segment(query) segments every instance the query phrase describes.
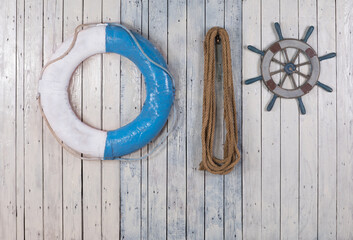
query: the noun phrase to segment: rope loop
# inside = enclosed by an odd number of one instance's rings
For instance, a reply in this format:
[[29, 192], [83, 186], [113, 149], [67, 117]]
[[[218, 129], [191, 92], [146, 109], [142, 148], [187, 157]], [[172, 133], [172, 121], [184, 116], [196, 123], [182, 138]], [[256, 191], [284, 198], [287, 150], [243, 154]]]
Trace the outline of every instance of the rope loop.
[[[202, 131], [201, 135], [202, 139], [202, 160], [200, 164], [200, 170], [205, 170], [211, 173], [223, 175], [228, 174], [240, 160], [240, 152], [238, 148], [238, 138], [236, 114], [236, 107], [234, 95], [231, 60], [231, 52], [230, 48], [229, 37], [225, 29], [218, 27], [213, 27], [207, 32], [204, 43], [204, 79], [203, 102], [202, 125]], [[214, 138], [216, 118], [216, 100], [215, 87], [216, 63], [215, 54], [216, 50], [215, 46], [218, 42], [221, 44], [222, 48], [223, 82], [224, 96], [224, 117], [226, 125], [226, 137], [224, 147], [224, 158], [220, 159], [213, 156]]]

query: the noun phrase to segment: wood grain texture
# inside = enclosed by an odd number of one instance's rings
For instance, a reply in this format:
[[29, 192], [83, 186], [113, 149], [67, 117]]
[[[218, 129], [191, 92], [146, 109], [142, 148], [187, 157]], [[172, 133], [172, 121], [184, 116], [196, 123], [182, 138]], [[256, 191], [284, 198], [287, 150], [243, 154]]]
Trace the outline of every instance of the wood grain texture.
[[[187, 219], [186, 235], [188, 239], [204, 239], [204, 222], [205, 216], [204, 211], [205, 201], [204, 203], [205, 173], [199, 170], [199, 164], [202, 159], [201, 129], [202, 121], [202, 105], [203, 83], [203, 41], [205, 33], [205, 28], [204, 23], [205, 19], [204, 8], [204, 0], [193, 1], [189, 0], [187, 3], [187, 65], [187, 94], [186, 92], [187, 109], [186, 126], [187, 130], [186, 134], [187, 150], [187, 181], [186, 185], [187, 191]], [[193, 29], [191, 32], [189, 29]]]
[[[141, 234], [140, 227], [141, 211], [140, 207], [141, 203], [141, 161], [122, 161], [120, 170], [121, 180], [121, 224], [121, 238], [125, 239], [139, 239]], [[141, 73], [131, 61], [125, 58], [121, 58], [121, 88], [120, 92], [121, 96], [121, 126], [125, 125], [134, 119], [139, 114], [141, 107]], [[137, 32], [141, 33], [141, 12], [142, 6], [140, 1], [124, 1], [121, 5], [121, 22], [125, 25]], [[136, 151], [135, 153], [128, 155], [128, 157], [135, 158], [141, 157], [141, 151]]]
[[[102, 165], [101, 161], [83, 161], [82, 179], [83, 191], [83, 197], [82, 201], [83, 209], [83, 221], [82, 225], [83, 229], [83, 239], [100, 239], [102, 232], [101, 218], [102, 216], [102, 197], [101, 199], [102, 190], [101, 179], [102, 181], [101, 169]], [[102, 55], [100, 54], [89, 58], [83, 62], [82, 83], [82, 118], [84, 122], [99, 129], [103, 126], [101, 121], [102, 105]], [[102, 2], [95, 0], [84, 0], [83, 13], [83, 23], [90, 23], [101, 22], [102, 18]]]
[[353, 14], [351, 10], [353, 6], [353, 1], [340, 0], [336, 2], [336, 21], [337, 27], [336, 34], [337, 64], [337, 138], [336, 142], [337, 150], [337, 239], [353, 239], [353, 203], [352, 199], [353, 195], [353, 165], [351, 158], [353, 151], [353, 139], [352, 134], [353, 114], [352, 97], [351, 93], [353, 88], [352, 76], [353, 62], [350, 54], [353, 49], [353, 37], [352, 32]]
[[[297, 101], [293, 99], [281, 99], [281, 143], [280, 141], [281, 149], [281, 239], [297, 239], [299, 236], [299, 212], [298, 208], [300, 203], [299, 194], [299, 177], [300, 173], [299, 158], [299, 142], [300, 138], [299, 133], [299, 110]], [[286, 38], [293, 38], [297, 39], [301, 37], [298, 33], [298, 0], [280, 0], [280, 21], [283, 33]], [[289, 87], [291, 86], [291, 82], [287, 80], [284, 86]], [[298, 80], [297, 76], [293, 76], [297, 82]]]
[[185, 137], [186, 133], [186, 59], [187, 52], [186, 47], [186, 0], [170, 0], [168, 4], [168, 60], [169, 68], [173, 75], [178, 80], [175, 84], [176, 91], [175, 98], [177, 122], [176, 126], [168, 125], [168, 131], [172, 131], [174, 126], [174, 132], [168, 138], [168, 165], [167, 206], [168, 226], [167, 239], [184, 239], [186, 235], [186, 147], [186, 141]]
[[[300, 194], [299, 199], [299, 238], [304, 239], [312, 239], [317, 238], [317, 194], [318, 162], [318, 128], [318, 99], [317, 101], [318, 88], [314, 88], [310, 93], [302, 97], [307, 113], [304, 115], [300, 115], [300, 127], [299, 140], [300, 144], [299, 149], [300, 166], [299, 187]], [[308, 1], [299, 0], [299, 27], [298, 31], [300, 39], [310, 25], [314, 26], [317, 30], [317, 14], [311, 14], [317, 10], [316, 0]], [[307, 43], [315, 49], [317, 49], [318, 42], [317, 37], [317, 32], [315, 29]], [[300, 77], [299, 82], [301, 83], [306, 80]], [[299, 57], [300, 62], [304, 60]]]
[[42, 66], [43, 54], [43, 3], [40, 1], [25, 1], [25, 26], [24, 37], [25, 41], [24, 46], [25, 55], [24, 64], [24, 75], [25, 79], [24, 86], [25, 90], [24, 109], [24, 118], [25, 164], [24, 168], [25, 184], [25, 239], [43, 239], [43, 183], [42, 134], [42, 118], [40, 113], [39, 106], [36, 100], [38, 83]]
[[[216, 175], [206, 172], [205, 175], [205, 239], [224, 239], [224, 234], [224, 176]], [[214, 141], [214, 155], [219, 158], [223, 158], [223, 146], [225, 137], [224, 110], [223, 98], [224, 94], [222, 74], [222, 49], [220, 45], [217, 45], [215, 50], [216, 66], [215, 81], [216, 103], [218, 107], [216, 109], [216, 115]], [[224, 27], [224, 1], [206, 1], [205, 10], [205, 29], [207, 33], [213, 26]]]
[[13, 100], [16, 98], [16, 14], [16, 2], [6, 2], [0, 5], [0, 12], [3, 17], [2, 27], [0, 29], [0, 36], [2, 36], [0, 42], [0, 66], [1, 70], [0, 77], [0, 93], [2, 101], [0, 105], [0, 129], [1, 133], [0, 138], [0, 197], [0, 224], [0, 239], [10, 239], [15, 237], [13, 235], [16, 231], [16, 101]]
[[[102, 166], [102, 239], [106, 240], [113, 239], [119, 239], [120, 233], [120, 183], [121, 179], [120, 174], [120, 161], [103, 161]], [[102, 73], [102, 119], [103, 129], [108, 130], [113, 130], [120, 127], [120, 88], [121, 84], [120, 77], [120, 63], [121, 59], [120, 55], [114, 54], [103, 54]], [[120, 22], [121, 5], [120, 1], [111, 0], [109, 1], [103, 1], [102, 12], [103, 10], [103, 21], [108, 22]]]
[[[44, 213], [44, 239], [62, 239], [62, 148], [53, 135], [45, 123], [43, 126], [43, 173], [44, 191], [43, 195]], [[62, 41], [62, 24], [63, 8], [62, 10], [63, 2], [60, 0], [55, 1], [44, 1], [44, 18], [43, 25], [44, 23], [43, 44], [43, 59], [46, 63], [48, 61], [53, 51], [55, 51]]]
[[[351, 160], [353, 139], [352, 126], [353, 110], [351, 93], [353, 89], [352, 78], [352, 2], [348, 0], [315, 0], [209, 1], [141, 0], [135, 1], [97, 0], [2, 0], [0, 4], [1, 21], [0, 30], [0, 239], [232, 239], [353, 239], [353, 165]], [[38, 81], [41, 68], [58, 46], [72, 35], [75, 27], [82, 22], [120, 22], [150, 40], [164, 56], [176, 80], [177, 127], [162, 148], [145, 160], [130, 162], [109, 161], [99, 162], [82, 161], [72, 156], [57, 143], [42, 120], [36, 99]], [[226, 28], [230, 35], [234, 85], [243, 158], [232, 173], [226, 176], [216, 176], [197, 170], [201, 159], [201, 129], [203, 74], [203, 41], [206, 31], [216, 25]], [[138, 69], [130, 61], [115, 54], [105, 54], [90, 58], [74, 72], [69, 92], [73, 109], [82, 120], [96, 127], [111, 130], [130, 122], [140, 111], [146, 95], [143, 77]], [[303, 99], [308, 114], [300, 116], [296, 100], [278, 99], [271, 113], [265, 110], [272, 95], [260, 82], [243, 86], [243, 80], [260, 75], [260, 56], [246, 49], [248, 43], [264, 50], [277, 39], [273, 26], [276, 21], [280, 21], [284, 37], [301, 38], [310, 24], [316, 27], [308, 42], [320, 56], [337, 51], [337, 58], [321, 62], [320, 81], [332, 87], [332, 94], [316, 87]], [[222, 77], [218, 70], [216, 88], [218, 93], [217, 106], [218, 118], [215, 153], [221, 157], [225, 132], [222, 117]], [[158, 139], [130, 156], [135, 157], [148, 153]], [[169, 123], [164, 130], [172, 130]]]
[[[334, 90], [331, 94], [321, 89], [318, 89], [318, 131], [319, 135], [318, 142], [318, 193], [318, 239], [335, 239], [337, 231], [336, 215], [337, 187], [337, 148], [336, 143], [337, 133], [336, 110], [337, 98], [336, 59], [329, 59], [331, 60], [321, 62], [321, 72], [320, 81], [331, 86]], [[317, 18], [318, 20], [317, 32], [318, 44], [318, 51], [319, 56], [332, 52], [336, 52], [336, 27], [335, 20], [336, 16], [335, 9], [336, 5], [334, 1], [323, 1], [321, 0], [317, 2], [318, 14]]]
[[[243, 173], [242, 177], [243, 185], [243, 239], [261, 239], [261, 153], [262, 149], [261, 140], [261, 96], [262, 86], [260, 83], [251, 85], [243, 85], [243, 124], [242, 128], [243, 136], [243, 154], [242, 161]], [[259, 55], [249, 51], [244, 47], [250, 44], [261, 48], [261, 5], [254, 1], [245, 1], [243, 4], [243, 43], [244, 41], [242, 60], [243, 58], [243, 79], [255, 77], [260, 75], [259, 60]], [[245, 29], [251, 29], [251, 31], [245, 31]]]
[[[82, 239], [82, 198], [81, 194], [82, 190], [82, 180], [81, 178], [82, 164], [81, 160], [73, 156], [65, 150], [63, 150], [63, 239]], [[74, 30], [77, 25], [82, 24], [83, 15], [83, 2], [80, 0], [64, 0], [63, 19], [63, 30], [64, 40], [69, 39], [72, 35]], [[82, 66], [79, 66], [74, 73], [72, 77], [69, 91], [71, 104], [76, 114], [82, 118]]]
[[[281, 142], [281, 99], [277, 99], [275, 105], [271, 111], [267, 111], [267, 107], [273, 96], [273, 93], [262, 87], [262, 170], [262, 239], [280, 239], [280, 206], [281, 168], [281, 144], [276, 144]], [[268, 0], [262, 2], [262, 48], [266, 49], [271, 46], [273, 42], [277, 41], [278, 37], [274, 28], [274, 23], [279, 21], [280, 15], [280, 0]], [[272, 11], [267, 11], [268, 7], [272, 9]], [[280, 69], [278, 65], [275, 65], [276, 69]], [[278, 75], [282, 77], [283, 73]]]

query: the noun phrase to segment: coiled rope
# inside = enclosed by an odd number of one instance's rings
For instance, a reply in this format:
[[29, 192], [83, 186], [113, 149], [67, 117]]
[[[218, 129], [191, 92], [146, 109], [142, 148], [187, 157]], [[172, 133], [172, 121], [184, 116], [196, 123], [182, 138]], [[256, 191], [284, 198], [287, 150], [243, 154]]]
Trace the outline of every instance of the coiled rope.
[[[144, 51], [138, 41], [130, 30], [124, 26], [118, 23], [112, 22], [114, 23], [90, 23], [78, 25], [75, 29], [72, 41], [68, 49], [60, 56], [50, 61], [43, 67], [41, 72], [40, 79], [41, 79], [44, 71], [48, 66], [62, 59], [69, 54], [72, 49], [75, 45], [79, 32], [83, 30], [86, 27], [91, 27], [103, 25], [111, 25], [120, 27], [126, 31], [129, 34], [133, 41], [141, 52], [147, 59], [151, 63], [161, 69], [169, 75], [172, 81], [174, 88], [175, 86], [175, 80], [173, 76], [168, 69], [152, 60]], [[149, 150], [149, 152], [142, 156], [137, 158], [132, 158], [118, 157], [109, 160], [119, 160], [123, 161], [140, 160], [144, 159], [148, 157], [153, 153], [160, 148], [170, 134], [175, 129], [176, 121], [177, 117], [176, 116], [177, 111], [175, 102], [173, 104], [173, 111], [172, 120], [169, 128], [160, 138], [155, 144], [153, 148]], [[40, 109], [41, 114], [49, 129], [53, 135], [62, 147], [74, 156], [83, 160], [102, 160], [104, 159], [92, 156], [80, 156], [82, 154], [73, 149], [62, 141], [51, 127], [47, 119], [43, 110], [40, 98], [40, 94], [38, 92], [37, 98]]]
[[[213, 27], [207, 32], [204, 43], [204, 79], [203, 102], [202, 127], [202, 160], [200, 164], [200, 170], [206, 170], [210, 173], [224, 175], [229, 173], [240, 160], [240, 152], [237, 146], [238, 142], [236, 111], [234, 95], [231, 60], [231, 53], [229, 39], [228, 35], [225, 29], [217, 27]], [[224, 117], [226, 125], [226, 138], [224, 146], [224, 158], [220, 159], [213, 156], [214, 138], [216, 118], [216, 100], [215, 87], [216, 65], [215, 54], [216, 50], [215, 46], [216, 42], [219, 42], [219, 37], [222, 47], [223, 82], [224, 96]]]

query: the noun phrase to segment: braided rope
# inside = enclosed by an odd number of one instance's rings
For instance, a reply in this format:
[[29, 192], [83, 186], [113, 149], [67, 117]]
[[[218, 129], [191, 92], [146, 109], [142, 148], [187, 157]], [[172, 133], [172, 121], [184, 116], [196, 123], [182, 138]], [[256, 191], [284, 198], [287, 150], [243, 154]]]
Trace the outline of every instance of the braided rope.
[[[206, 170], [210, 173], [224, 175], [229, 173], [240, 160], [240, 152], [237, 146], [238, 140], [236, 114], [236, 108], [234, 96], [232, 73], [230, 44], [228, 35], [225, 29], [217, 27], [214, 27], [207, 32], [204, 43], [204, 80], [203, 103], [202, 126], [202, 160], [200, 164], [200, 170]], [[224, 146], [224, 158], [220, 159], [213, 156], [214, 138], [216, 118], [216, 105], [215, 82], [216, 69], [215, 50], [215, 45], [220, 36], [222, 47], [222, 54], [224, 99], [224, 115], [226, 126], [226, 138]]]

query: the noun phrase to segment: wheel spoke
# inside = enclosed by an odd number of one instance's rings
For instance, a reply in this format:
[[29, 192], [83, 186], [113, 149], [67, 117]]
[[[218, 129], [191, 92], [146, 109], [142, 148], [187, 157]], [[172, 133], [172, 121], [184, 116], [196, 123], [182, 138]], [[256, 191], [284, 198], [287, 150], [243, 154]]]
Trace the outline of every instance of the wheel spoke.
[[286, 49], [283, 49], [282, 52], [282, 54], [283, 52], [286, 60], [286, 63], [289, 63], [289, 59], [288, 54]]
[[291, 80], [294, 87], [295, 88], [297, 88], [297, 83], [296, 85], [295, 79], [294, 79], [292, 74], [290, 74], [289, 77]]
[[270, 72], [270, 75], [273, 76], [273, 75], [286, 71], [283, 69], [278, 70], [273, 72]]
[[309, 61], [295, 65], [296, 68], [298, 68], [298, 67], [310, 64], [310, 61]]
[[302, 73], [298, 71], [295, 71], [293, 72], [307, 79], [311, 78], [310, 77], [310, 76]]
[[298, 57], [300, 53], [300, 50], [297, 50], [296, 55], [292, 58], [291, 62], [294, 64], [294, 63]]
[[286, 72], [284, 76], [278, 85], [281, 87], [282, 87], [288, 75]]
[[285, 66], [285, 63], [280, 62], [280, 61], [275, 58], [272, 58], [271, 61], [272, 61], [279, 64], [283, 66]]

